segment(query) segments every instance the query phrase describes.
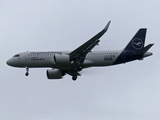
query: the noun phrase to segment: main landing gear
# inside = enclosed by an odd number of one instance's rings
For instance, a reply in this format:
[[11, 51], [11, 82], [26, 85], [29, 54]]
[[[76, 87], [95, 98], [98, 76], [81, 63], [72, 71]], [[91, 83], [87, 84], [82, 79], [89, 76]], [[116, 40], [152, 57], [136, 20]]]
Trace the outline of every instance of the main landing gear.
[[29, 69], [30, 68], [26, 67], [26, 71], [25, 75], [28, 76], [29, 74]]
[[81, 71], [83, 67], [81, 66], [83, 65], [78, 65], [78, 69], [77, 67], [78, 71]]
[[79, 70], [74, 73], [76, 74], [73, 74], [72, 79], [73, 80], [75, 81], [77, 78], [77, 74], [79, 74], [78, 71], [80, 71], [84, 68], [83, 67], [82, 65], [78, 65], [77, 70]]
[[72, 80], [74, 80], [74, 82], [77, 78], [77, 76], [75, 74], [73, 77], [72, 75]]

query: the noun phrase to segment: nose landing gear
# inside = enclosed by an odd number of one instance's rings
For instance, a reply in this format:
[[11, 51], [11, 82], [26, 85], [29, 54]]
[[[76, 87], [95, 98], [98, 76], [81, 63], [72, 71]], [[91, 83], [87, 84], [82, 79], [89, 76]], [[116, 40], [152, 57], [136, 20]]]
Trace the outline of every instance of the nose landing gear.
[[26, 71], [25, 75], [28, 76], [29, 74], [29, 69], [30, 68], [26, 67]]

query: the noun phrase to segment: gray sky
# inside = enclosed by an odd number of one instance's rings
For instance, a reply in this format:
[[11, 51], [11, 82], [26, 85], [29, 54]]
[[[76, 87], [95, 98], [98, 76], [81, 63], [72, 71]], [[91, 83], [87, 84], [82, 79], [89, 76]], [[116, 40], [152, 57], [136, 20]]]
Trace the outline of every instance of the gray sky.
[[[160, 40], [159, 35], [160, 29], [159, 0], [136, 0], [132, 1], [124, 0], [119, 1], [115, 0], [103, 0], [99, 1], [87, 0], [70, 0], [66, 1], [46, 0], [1, 0], [0, 3], [0, 48], [1, 60], [0, 64], [1, 68], [0, 83], [0, 118], [4, 120], [78, 120], [95, 120], [99, 119], [122, 120], [126, 119], [133, 120], [147, 120], [160, 119], [159, 110], [160, 112], [160, 92], [160, 79], [159, 70], [160, 63], [158, 59], [160, 57], [159, 52]], [[71, 81], [71, 76], [65, 76], [64, 79], [56, 81], [49, 81], [46, 76], [46, 69], [30, 69], [30, 76], [24, 77], [25, 69], [13, 68], [6, 65], [6, 60], [10, 58], [17, 53], [27, 51], [58, 51], [73, 50], [89, 39], [101, 30], [102, 30], [109, 20], [112, 21], [109, 29], [107, 32], [101, 39], [100, 45], [95, 47], [94, 50], [123, 49], [140, 27], [148, 28], [146, 40], [146, 44], [155, 43], [151, 50], [154, 54], [154, 55], [141, 61], [136, 61], [129, 63], [115, 66], [99, 68], [90, 68], [82, 71], [82, 76], [78, 78], [76, 82]]]

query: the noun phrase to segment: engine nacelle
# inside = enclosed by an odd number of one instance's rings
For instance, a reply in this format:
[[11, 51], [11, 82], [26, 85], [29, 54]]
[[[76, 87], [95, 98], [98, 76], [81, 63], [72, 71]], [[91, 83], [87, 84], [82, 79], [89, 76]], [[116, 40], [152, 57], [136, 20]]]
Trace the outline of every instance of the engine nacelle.
[[50, 79], [61, 79], [63, 75], [61, 70], [57, 69], [53, 69], [45, 71], [47, 72], [47, 78]]
[[69, 64], [70, 62], [70, 56], [69, 55], [61, 54], [63, 55], [55, 54], [54, 56], [54, 60], [56, 64]]

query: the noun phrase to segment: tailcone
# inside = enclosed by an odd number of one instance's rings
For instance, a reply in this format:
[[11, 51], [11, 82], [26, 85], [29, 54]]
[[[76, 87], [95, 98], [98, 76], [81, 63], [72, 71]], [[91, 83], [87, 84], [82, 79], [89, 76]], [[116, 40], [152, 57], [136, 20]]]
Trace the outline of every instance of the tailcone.
[[151, 52], [146, 52], [143, 56], [143, 57], [147, 57], [153, 55], [153, 53]]

